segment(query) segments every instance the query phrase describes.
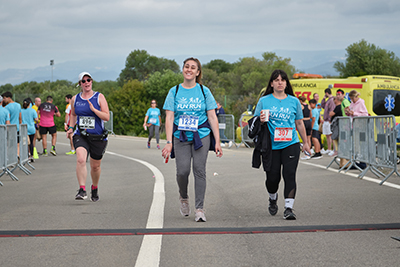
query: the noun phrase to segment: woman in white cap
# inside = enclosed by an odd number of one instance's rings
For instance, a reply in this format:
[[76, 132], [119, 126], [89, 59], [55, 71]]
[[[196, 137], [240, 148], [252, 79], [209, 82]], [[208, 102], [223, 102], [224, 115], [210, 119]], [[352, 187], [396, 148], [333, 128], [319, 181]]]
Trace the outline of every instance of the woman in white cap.
[[[76, 172], [78, 181], [80, 187], [75, 197], [76, 200], [83, 200], [87, 198], [86, 188], [85, 190], [87, 174], [86, 161], [88, 154], [90, 154], [90, 163], [92, 183], [91, 190], [91, 199], [94, 203], [99, 200], [98, 187], [101, 171], [100, 167], [102, 158], [105, 152], [107, 144], [107, 133], [104, 127], [104, 122], [110, 119], [108, 104], [103, 94], [93, 91], [92, 86], [93, 81], [91, 75], [87, 72], [83, 72], [79, 74], [79, 85], [81, 88], [81, 92], [73, 97], [71, 101], [71, 110], [70, 125], [67, 131], [67, 138], [73, 133], [73, 140], [77, 158]], [[73, 131], [76, 124], [75, 132]]]

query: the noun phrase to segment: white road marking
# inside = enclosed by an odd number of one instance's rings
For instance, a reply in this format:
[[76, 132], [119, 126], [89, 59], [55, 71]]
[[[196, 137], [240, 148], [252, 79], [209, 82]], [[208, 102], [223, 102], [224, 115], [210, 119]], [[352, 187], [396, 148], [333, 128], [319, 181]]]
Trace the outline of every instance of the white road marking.
[[[299, 161], [303, 164], [313, 166], [328, 170], [334, 172], [338, 173], [338, 170], [336, 169], [329, 168], [327, 169], [326, 166], [315, 164], [309, 162]], [[380, 180], [375, 178], [367, 177], [369, 176], [365, 176], [361, 179], [366, 181], [373, 182], [378, 184], [382, 181]], [[382, 185], [390, 187], [397, 189], [400, 189], [400, 185], [395, 184], [385, 181]], [[358, 177], [359, 174], [349, 173], [350, 172], [345, 173], [344, 171], [339, 173], [354, 177]]]
[[[165, 198], [164, 181], [164, 177], [160, 171], [156, 167], [149, 163], [138, 159], [133, 158], [118, 154], [113, 152], [108, 151], [105, 153], [109, 154], [138, 162], [146, 166], [153, 172], [155, 179], [153, 199], [148, 218], [146, 229], [153, 228], [163, 228], [164, 214]], [[144, 235], [142, 242], [136, 262], [135, 266], [142, 266], [157, 267], [159, 266], [161, 249], [162, 241], [162, 235]]]

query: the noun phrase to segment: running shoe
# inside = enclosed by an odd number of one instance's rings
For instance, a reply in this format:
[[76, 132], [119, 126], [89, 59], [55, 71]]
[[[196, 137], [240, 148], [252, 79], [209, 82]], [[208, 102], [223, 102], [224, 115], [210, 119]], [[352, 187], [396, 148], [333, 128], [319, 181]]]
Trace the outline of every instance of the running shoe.
[[160, 149], [160, 145], [158, 143], [157, 145], [157, 149]]
[[278, 208], [277, 204], [278, 194], [277, 197], [275, 200], [271, 200], [273, 199], [269, 198], [269, 205], [268, 209], [270, 214], [273, 216], [277, 214]]
[[56, 149], [53, 149], [49, 152], [53, 155], [56, 156], [57, 154], [55, 150]]
[[322, 154], [319, 152], [317, 153], [315, 153], [312, 157], [311, 155], [311, 159], [318, 159], [322, 158]]
[[320, 153], [323, 154], [328, 154], [332, 151], [330, 150], [321, 150]]
[[290, 208], [285, 208], [284, 214], [283, 218], [287, 220], [296, 220], [296, 215], [294, 214], [292, 209]]
[[87, 194], [85, 190], [82, 189], [84, 188], [80, 188], [78, 191], [77, 195], [75, 196], [75, 200], [83, 200], [87, 198]]
[[186, 217], [190, 215], [190, 210], [188, 198], [184, 199], [181, 196], [180, 199], [180, 211], [181, 215]]
[[221, 143], [221, 147], [225, 147], [226, 146], [225, 143]]
[[308, 160], [312, 157], [305, 155], [299, 158], [302, 160]]
[[99, 200], [98, 189], [98, 188], [94, 189], [91, 189], [91, 201], [95, 202]]
[[65, 155], [72, 155], [76, 154], [76, 151], [70, 151], [65, 153], [67, 154]]
[[150, 142], [147, 143], [147, 148], [151, 149], [150, 148]]
[[196, 209], [195, 217], [195, 221], [198, 222], [206, 222], [206, 219], [205, 214], [203, 209]]
[[228, 149], [229, 147], [230, 149], [233, 145], [233, 142], [231, 141], [229, 141]]
[[47, 149], [44, 149], [42, 155], [47, 157], [48, 156]]
[[328, 153], [328, 156], [332, 156], [330, 157], [335, 156], [337, 155], [337, 152], [335, 151], [330, 151], [332, 152]]

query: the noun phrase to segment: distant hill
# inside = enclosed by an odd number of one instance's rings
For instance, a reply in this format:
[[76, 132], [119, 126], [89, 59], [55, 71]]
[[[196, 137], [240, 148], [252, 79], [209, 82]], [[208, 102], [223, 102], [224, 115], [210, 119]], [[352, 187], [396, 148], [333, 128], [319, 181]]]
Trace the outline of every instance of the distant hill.
[[[115, 81], [124, 67], [126, 58], [119, 57], [117, 58], [100, 58], [89, 60], [87, 59], [79, 61], [71, 61], [60, 63], [55, 62], [53, 73], [53, 81], [58, 80], [68, 80], [73, 82], [77, 82], [77, 77], [80, 72], [87, 71], [91, 73], [94, 79], [98, 81], [111, 80]], [[309, 51], [279, 50], [273, 51], [280, 57], [287, 58], [291, 58], [291, 61], [298, 71], [309, 73], [320, 74], [326, 76], [334, 76], [339, 75], [333, 67], [335, 61], [344, 61], [346, 52], [344, 48], [339, 50]], [[33, 81], [40, 82], [52, 80], [51, 66], [44, 66], [33, 69], [8, 69], [0, 72], [0, 86], [9, 83], [13, 85], [19, 84], [28, 81]], [[262, 58], [262, 52], [236, 55], [218, 54], [203, 55], [198, 57], [203, 64], [207, 63], [215, 59], [221, 59], [231, 63], [238, 61], [240, 58], [249, 57]], [[175, 60], [181, 66], [183, 61], [188, 55], [164, 56], [157, 55], [157, 56]], [[399, 58], [400, 54], [400, 47], [396, 46], [384, 48], [394, 52]]]

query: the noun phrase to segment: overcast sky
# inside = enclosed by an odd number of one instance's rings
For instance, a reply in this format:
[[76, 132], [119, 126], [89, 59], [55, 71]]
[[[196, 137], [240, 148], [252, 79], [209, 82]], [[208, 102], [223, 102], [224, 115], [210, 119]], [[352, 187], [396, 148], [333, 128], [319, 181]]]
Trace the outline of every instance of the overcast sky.
[[248, 0], [244, 1], [218, 0], [185, 1], [179, 0], [61, 0], [1, 0], [0, 5], [0, 70], [11, 68], [32, 68], [49, 65], [50, 58], [59, 63], [74, 60], [107, 57], [125, 58], [134, 49], [143, 49], [159, 57], [178, 55], [197, 56], [213, 54], [241, 54], [271, 51], [278, 49], [295, 50], [313, 50], [344, 49], [349, 45], [363, 39], [382, 48], [389, 46], [400, 46], [400, 0], [316, 0], [294, 1]]

